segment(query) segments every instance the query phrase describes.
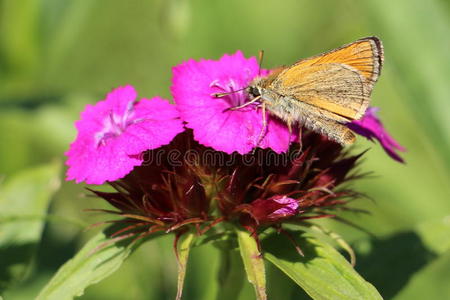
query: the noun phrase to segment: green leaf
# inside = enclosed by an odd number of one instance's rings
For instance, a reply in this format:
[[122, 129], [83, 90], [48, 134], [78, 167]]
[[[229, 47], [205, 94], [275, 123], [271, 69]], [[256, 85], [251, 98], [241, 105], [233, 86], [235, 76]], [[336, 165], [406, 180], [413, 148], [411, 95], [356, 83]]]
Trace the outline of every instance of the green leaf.
[[60, 300], [67, 299], [73, 299], [74, 297], [83, 295], [84, 291], [87, 287], [100, 281], [110, 275], [118, 269], [126, 258], [137, 248], [138, 244], [134, 243], [130, 245], [128, 241], [115, 242], [109, 237], [115, 230], [113, 225], [95, 236], [70, 260], [63, 265], [40, 293], [37, 299], [47, 300], [54, 299]]
[[[356, 268], [361, 275], [368, 280], [378, 288], [386, 299], [392, 299], [408, 282], [412, 276], [423, 268], [437, 256], [428, 249], [419, 236], [414, 231], [406, 231], [379, 238], [367, 238], [361, 239], [354, 243], [358, 256]], [[386, 270], [388, 270], [389, 280], [386, 279], [387, 274]]]
[[177, 284], [178, 286], [176, 299], [179, 300], [181, 299], [186, 271], [186, 268], [190, 250], [194, 239], [195, 234], [191, 232], [187, 232], [181, 236], [178, 242], [177, 256], [178, 268], [178, 277]]
[[256, 241], [247, 231], [236, 229], [238, 239], [239, 247], [240, 252], [242, 257], [248, 280], [252, 283], [255, 289], [256, 296], [258, 300], [267, 299], [266, 292], [266, 286], [265, 271], [264, 262]]
[[8, 179], [1, 188], [0, 197], [0, 291], [4, 290], [11, 284], [24, 279], [30, 268], [30, 263], [35, 253], [36, 247], [40, 240], [43, 228], [46, 218], [47, 209], [53, 194], [59, 188], [60, 182], [59, 177], [60, 167], [60, 163], [54, 163], [21, 172], [13, 177]]
[[296, 250], [294, 245], [286, 238], [275, 233], [269, 235], [263, 240], [264, 257], [286, 274], [296, 283], [300, 286], [314, 299], [383, 299], [376, 289], [359, 275], [341, 254], [328, 244], [311, 236], [299, 231], [296, 232], [292, 231], [291, 234], [304, 253], [304, 257], [300, 256]]

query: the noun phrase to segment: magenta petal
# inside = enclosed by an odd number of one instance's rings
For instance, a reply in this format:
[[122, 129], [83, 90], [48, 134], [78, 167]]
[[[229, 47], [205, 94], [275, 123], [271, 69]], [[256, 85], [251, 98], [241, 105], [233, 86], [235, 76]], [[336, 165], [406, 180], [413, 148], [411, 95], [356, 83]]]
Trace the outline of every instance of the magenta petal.
[[112, 181], [121, 178], [130, 172], [134, 166], [140, 165], [143, 161], [138, 157], [132, 157], [125, 154], [123, 150], [123, 145], [119, 142], [113, 139], [105, 146], [101, 146], [97, 148], [92, 146], [92, 140], [86, 137], [82, 137], [79, 135], [75, 141], [71, 145], [69, 151], [65, 152], [69, 159], [65, 162], [69, 167], [66, 180], [74, 180], [78, 183], [84, 181], [89, 184], [102, 184], [106, 181]]
[[[218, 93], [237, 91], [247, 87], [251, 80], [258, 75], [259, 69], [258, 63], [254, 57], [246, 59], [240, 51], [232, 55], [225, 55], [217, 61], [211, 60], [190, 60], [173, 68], [173, 82], [171, 90], [181, 117], [187, 124], [186, 126], [193, 129], [195, 139], [202, 144], [230, 154], [235, 151], [241, 154], [249, 153], [256, 145], [262, 148], [271, 148], [278, 153], [286, 151], [291, 140], [295, 138], [290, 135], [286, 125], [272, 117], [268, 117], [268, 125], [263, 140], [258, 144], [259, 137], [262, 131], [262, 112], [253, 105], [237, 110], [226, 110], [245, 103], [249, 100], [246, 92], [240, 91], [221, 98], [216, 98], [211, 95]], [[262, 70], [264, 76], [268, 71]]]
[[176, 135], [184, 130], [182, 122], [179, 118], [179, 114], [174, 105], [170, 104], [168, 101], [158, 97], [150, 99], [141, 99], [135, 106], [134, 123], [129, 125], [124, 133], [120, 137], [127, 146], [127, 154], [132, 155], [140, 154], [143, 151], [157, 148], [163, 145], [169, 144]]
[[70, 146], [69, 150], [65, 153], [68, 158], [66, 163], [69, 167], [67, 173], [67, 180], [74, 180], [78, 183], [84, 181], [89, 184], [101, 184], [107, 181], [111, 181], [121, 178], [127, 174], [135, 167], [142, 163], [141, 153], [149, 149], [153, 149], [169, 143], [175, 135], [184, 130], [182, 123], [178, 116], [179, 114], [175, 107], [162, 99], [157, 97], [150, 100], [144, 99], [139, 102], [135, 103], [136, 93], [132, 86], [118, 87], [106, 96], [106, 100], [100, 101], [95, 106], [87, 105], [85, 110], [81, 115], [81, 119], [75, 123], [78, 133], [76, 139]]
[[270, 216], [273, 217], [285, 217], [295, 215], [299, 206], [298, 201], [292, 198], [290, 198], [286, 196], [275, 196], [270, 199], [271, 200], [278, 203], [283, 205], [284, 206], [280, 208], [273, 212]]
[[401, 151], [403, 152], [407, 150], [402, 146], [390, 136], [379, 119], [376, 114], [379, 109], [374, 107], [369, 107], [361, 120], [352, 121], [352, 122], [348, 124], [348, 128], [360, 135], [361, 135], [372, 141], [374, 138], [378, 140], [388, 155], [395, 160], [403, 163], [404, 161], [395, 151]]
[[297, 200], [281, 195], [277, 195], [267, 199], [257, 199], [251, 202], [251, 216], [261, 223], [269, 222], [275, 222], [281, 219], [286, 218], [293, 216], [297, 214], [299, 205]]

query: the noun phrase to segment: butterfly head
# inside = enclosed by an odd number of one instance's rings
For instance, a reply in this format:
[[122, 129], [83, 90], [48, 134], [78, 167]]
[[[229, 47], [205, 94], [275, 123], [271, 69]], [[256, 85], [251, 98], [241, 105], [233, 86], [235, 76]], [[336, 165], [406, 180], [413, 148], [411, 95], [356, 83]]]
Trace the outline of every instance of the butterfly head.
[[251, 99], [261, 96], [261, 86], [262, 78], [260, 77], [256, 77], [249, 85], [246, 89], [246, 91], [250, 97]]

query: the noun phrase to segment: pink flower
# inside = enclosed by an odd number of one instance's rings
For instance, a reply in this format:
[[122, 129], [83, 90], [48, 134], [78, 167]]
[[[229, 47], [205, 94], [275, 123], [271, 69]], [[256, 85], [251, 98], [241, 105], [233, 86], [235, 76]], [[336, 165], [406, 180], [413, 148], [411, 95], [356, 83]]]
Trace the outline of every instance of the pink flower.
[[395, 160], [401, 162], [405, 162], [395, 151], [406, 151], [406, 149], [393, 139], [384, 128], [381, 122], [376, 114], [379, 109], [375, 107], [371, 107], [367, 109], [365, 114], [361, 120], [354, 121], [348, 124], [348, 128], [372, 141], [374, 138], [378, 140], [388, 155]]
[[70, 146], [69, 150], [65, 153], [68, 158], [66, 163], [69, 167], [67, 174], [67, 180], [74, 180], [78, 183], [84, 181], [89, 184], [101, 184], [107, 181], [111, 181], [121, 178], [131, 171], [133, 167], [142, 164], [141, 153], [146, 150], [157, 148], [170, 142], [174, 136], [183, 130], [182, 122], [178, 119], [179, 115], [175, 107], [159, 97], [150, 100], [144, 99], [135, 103], [137, 95], [135, 90], [132, 86], [128, 86], [116, 88], [107, 95], [106, 99], [94, 105], [87, 105], [81, 115], [81, 119], [75, 123], [78, 133], [76, 139]]
[[267, 223], [276, 222], [283, 219], [296, 215], [298, 212], [299, 204], [297, 200], [289, 197], [285, 196], [276, 195], [268, 199], [258, 199], [254, 201], [250, 204], [251, 208], [250, 211], [251, 215], [257, 222], [262, 223]]
[[[217, 61], [211, 60], [204, 60], [196, 61], [192, 59], [173, 68], [173, 83], [171, 90], [181, 117], [187, 124], [186, 126], [193, 129], [194, 139], [204, 145], [230, 154], [235, 151], [241, 154], [247, 153], [257, 146], [263, 148], [271, 148], [278, 153], [286, 151], [289, 144], [290, 135], [286, 125], [273, 117], [268, 116], [268, 125], [261, 141], [259, 141], [263, 126], [261, 110], [254, 105], [235, 110], [228, 110], [249, 101], [246, 91], [241, 90], [247, 87], [250, 82], [259, 72], [259, 67], [255, 57], [247, 59], [238, 51], [232, 55], [225, 55]], [[239, 91], [220, 98], [213, 97], [214, 93], [223, 93]], [[262, 70], [262, 75], [266, 75], [268, 71]], [[291, 140], [296, 139], [292, 135]]]

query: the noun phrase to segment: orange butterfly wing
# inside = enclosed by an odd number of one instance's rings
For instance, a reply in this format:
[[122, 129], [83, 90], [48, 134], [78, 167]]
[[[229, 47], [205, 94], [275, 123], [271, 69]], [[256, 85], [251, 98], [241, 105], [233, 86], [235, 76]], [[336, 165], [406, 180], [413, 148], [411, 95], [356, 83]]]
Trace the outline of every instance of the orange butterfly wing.
[[271, 77], [267, 87], [283, 95], [315, 106], [350, 120], [361, 118], [368, 106], [373, 85], [378, 79], [383, 62], [383, 48], [380, 40], [375, 37], [368, 37], [334, 50], [310, 58], [304, 59], [276, 74], [276, 78]]
[[338, 63], [345, 64], [354, 68], [360, 72], [369, 82], [376, 82], [379, 76], [384, 59], [384, 53], [381, 41], [375, 37], [367, 37], [322, 54], [302, 60], [301, 60], [292, 66], [298, 66], [305, 67], [309, 65], [313, 65], [329, 63]]

